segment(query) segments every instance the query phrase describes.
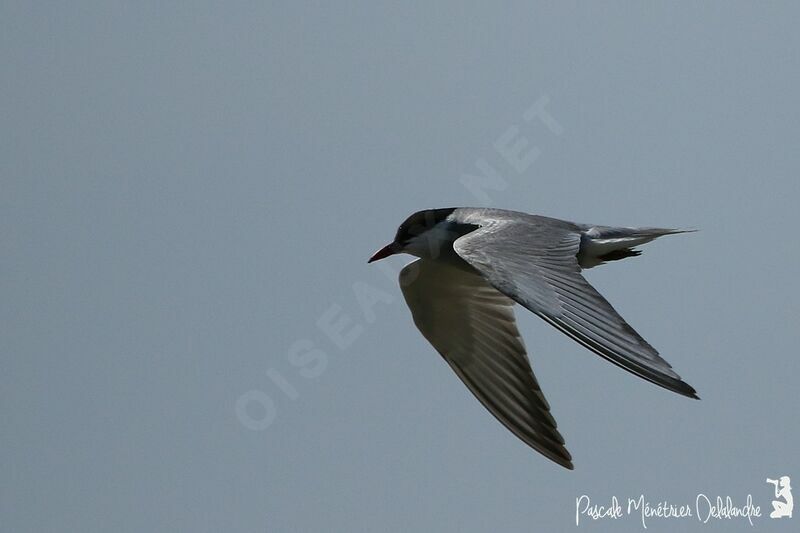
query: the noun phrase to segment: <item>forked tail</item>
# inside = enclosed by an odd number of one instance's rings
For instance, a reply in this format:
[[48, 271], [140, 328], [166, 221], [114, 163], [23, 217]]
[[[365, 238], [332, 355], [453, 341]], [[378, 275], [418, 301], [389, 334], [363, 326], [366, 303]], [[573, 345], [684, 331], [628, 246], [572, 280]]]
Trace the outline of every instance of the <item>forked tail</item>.
[[581, 236], [581, 243], [578, 255], [578, 260], [581, 267], [587, 269], [607, 262], [640, 255], [641, 251], [632, 248], [649, 242], [661, 236], [682, 233], [693, 232], [697, 230], [683, 230], [664, 228], [636, 228], [597, 226], [585, 226]]

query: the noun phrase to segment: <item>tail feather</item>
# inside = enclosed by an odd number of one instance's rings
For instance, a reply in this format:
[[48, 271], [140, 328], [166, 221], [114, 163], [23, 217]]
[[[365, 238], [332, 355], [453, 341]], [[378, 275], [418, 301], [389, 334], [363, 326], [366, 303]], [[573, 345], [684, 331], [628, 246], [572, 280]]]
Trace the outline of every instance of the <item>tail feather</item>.
[[697, 230], [684, 230], [665, 228], [635, 228], [600, 226], [585, 226], [582, 235], [578, 258], [580, 266], [585, 269], [591, 268], [609, 261], [619, 260], [640, 255], [641, 251], [632, 248], [649, 242], [661, 236], [682, 233], [692, 232]]

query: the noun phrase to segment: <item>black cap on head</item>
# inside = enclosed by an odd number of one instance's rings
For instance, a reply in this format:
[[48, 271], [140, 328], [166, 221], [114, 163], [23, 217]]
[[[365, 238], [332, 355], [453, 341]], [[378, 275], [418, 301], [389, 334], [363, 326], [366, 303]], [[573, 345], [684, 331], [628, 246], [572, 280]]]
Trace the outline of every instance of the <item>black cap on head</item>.
[[432, 228], [445, 219], [457, 208], [439, 208], [419, 211], [408, 217], [399, 227], [395, 237], [394, 242], [400, 244], [405, 244], [411, 239], [419, 235]]

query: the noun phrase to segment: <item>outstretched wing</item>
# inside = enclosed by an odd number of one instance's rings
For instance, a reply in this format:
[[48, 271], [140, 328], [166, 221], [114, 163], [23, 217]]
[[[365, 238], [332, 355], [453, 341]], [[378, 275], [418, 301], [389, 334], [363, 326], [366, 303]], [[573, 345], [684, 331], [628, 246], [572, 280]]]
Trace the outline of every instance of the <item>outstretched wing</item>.
[[417, 327], [478, 399], [494, 416], [518, 437], [531, 447], [564, 467], [572, 469], [571, 457], [566, 448], [528, 361], [513, 315], [513, 301], [496, 290], [477, 274], [445, 264], [419, 258], [405, 267], [400, 272], [400, 285]]
[[521, 219], [499, 217], [495, 219], [482, 218], [482, 227], [457, 239], [453, 246], [456, 253], [479, 272], [492, 286], [530, 310], [581, 344], [624, 369], [667, 389], [697, 399], [696, 391], [681, 378], [650, 344], [646, 342], [582, 276], [577, 256], [581, 240], [581, 232], [569, 224], [542, 217], [532, 217]]

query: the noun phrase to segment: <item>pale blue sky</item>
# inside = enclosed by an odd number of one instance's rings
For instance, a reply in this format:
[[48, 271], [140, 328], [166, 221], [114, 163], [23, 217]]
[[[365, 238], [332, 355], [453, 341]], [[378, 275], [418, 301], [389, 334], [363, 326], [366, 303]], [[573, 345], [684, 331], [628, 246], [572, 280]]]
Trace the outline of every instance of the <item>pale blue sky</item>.
[[[653, 502], [693, 503], [698, 492], [743, 501], [749, 493], [768, 515], [772, 490], [765, 477], [800, 476], [797, 375], [800, 311], [796, 214], [800, 199], [799, 8], [795, 3], [624, 4], [566, 3], [414, 3], [399, 7], [376, 3], [138, 2], [5, 3], [0, 4], [0, 364], [0, 522], [4, 531], [553, 531], [574, 529], [575, 498], [585, 493], [598, 503], [644, 494]], [[409, 258], [397, 258], [382, 269], [365, 261], [418, 208], [485, 204], [598, 224], [692, 227], [702, 231], [652, 242], [641, 257], [591, 270], [586, 275], [700, 394], [700, 403], [663, 391], [603, 361], [528, 313], [517, 312], [534, 367], [576, 464], [573, 473], [554, 465], [513, 437], [478, 404], [413, 326], [393, 274]], [[513, 126], [540, 154], [520, 171], [501, 158], [493, 144]], [[648, 530], [751, 531], [743, 520], [710, 524], [655, 520]], [[477, 195], [462, 183], [482, 165], [492, 166], [503, 186]], [[587, 531], [642, 531], [636, 518], [580, 524]], [[522, 115], [543, 98], [561, 134]], [[790, 531], [791, 523], [761, 518], [758, 531]], [[341, 320], [347, 338], [337, 340], [329, 330]], [[365, 315], [363, 297], [379, 299]]]

